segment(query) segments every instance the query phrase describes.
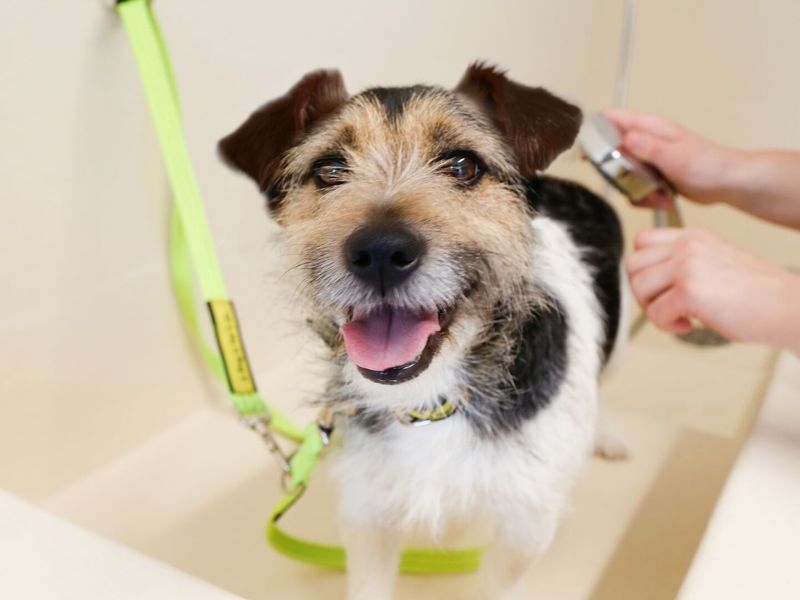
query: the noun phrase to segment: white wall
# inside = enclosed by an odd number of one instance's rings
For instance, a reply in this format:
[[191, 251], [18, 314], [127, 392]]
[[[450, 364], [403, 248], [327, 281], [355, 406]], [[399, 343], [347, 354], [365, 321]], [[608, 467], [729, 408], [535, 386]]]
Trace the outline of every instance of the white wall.
[[[166, 270], [166, 238], [169, 195], [127, 42], [116, 17], [99, 0], [79, 2], [5, 2], [0, 9], [0, 87], [2, 214], [0, 221], [0, 485], [34, 500], [117, 456], [131, 445], [181, 419], [202, 403], [224, 403], [220, 388], [205, 377], [178, 320]], [[310, 396], [316, 388], [303, 333], [286, 323], [287, 310], [270, 271], [275, 251], [268, 242], [272, 229], [251, 183], [228, 172], [216, 159], [213, 145], [260, 103], [284, 91], [305, 72], [319, 67], [340, 67], [352, 92], [372, 84], [455, 83], [469, 60], [484, 57], [507, 67], [513, 77], [579, 98], [587, 108], [610, 105], [621, 18], [621, 0], [406, 2], [205, 2], [174, 0], [155, 2], [168, 41], [181, 90], [189, 144], [224, 269], [240, 311], [250, 354], [262, 388], [288, 406]], [[755, 3], [681, 0], [667, 2], [641, 1], [632, 76], [631, 105], [659, 111], [722, 141], [747, 146], [800, 146], [800, 80], [797, 76], [799, 4], [788, 0]], [[691, 222], [708, 225], [749, 248], [782, 263], [800, 264], [798, 236], [715, 209], [687, 211]], [[559, 172], [572, 173], [599, 187], [588, 167], [568, 158], [559, 165]], [[631, 227], [642, 227], [649, 216], [624, 212]]]

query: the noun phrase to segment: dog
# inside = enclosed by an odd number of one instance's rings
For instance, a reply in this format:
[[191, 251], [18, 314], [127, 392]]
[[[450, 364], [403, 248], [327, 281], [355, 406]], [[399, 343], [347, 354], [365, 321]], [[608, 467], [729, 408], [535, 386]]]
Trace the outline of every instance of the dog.
[[475, 62], [453, 90], [430, 86], [369, 89], [350, 97], [338, 71], [316, 71], [305, 76], [287, 94], [264, 105], [218, 144], [224, 162], [254, 179], [276, 221], [309, 307], [308, 321], [329, 348], [331, 376], [323, 402], [336, 414], [335, 472], [342, 489], [341, 518], [348, 563], [348, 598], [373, 600], [390, 599], [404, 533], [419, 526], [437, 534], [451, 518], [484, 515], [494, 522], [495, 540], [486, 557], [495, 582], [490, 598], [524, 598], [523, 575], [550, 543], [576, 477], [596, 443], [599, 377], [622, 336], [621, 226], [615, 213], [602, 199], [577, 184], [541, 175], [553, 159], [573, 144], [582, 122], [581, 110], [545, 90], [516, 83], [495, 67]]

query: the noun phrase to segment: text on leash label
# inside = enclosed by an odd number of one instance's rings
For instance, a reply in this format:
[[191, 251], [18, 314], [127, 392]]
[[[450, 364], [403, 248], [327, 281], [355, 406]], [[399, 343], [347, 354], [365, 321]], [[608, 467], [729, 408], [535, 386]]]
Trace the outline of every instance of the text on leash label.
[[236, 394], [243, 394], [255, 392], [255, 384], [242, 341], [238, 321], [233, 304], [230, 300], [210, 300], [208, 304], [212, 319], [218, 345], [221, 353], [230, 390]]

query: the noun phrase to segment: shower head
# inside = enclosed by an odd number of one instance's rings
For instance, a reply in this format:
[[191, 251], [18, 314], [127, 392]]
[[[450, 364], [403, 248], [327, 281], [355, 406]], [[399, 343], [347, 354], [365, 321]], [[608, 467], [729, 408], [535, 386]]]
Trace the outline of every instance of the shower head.
[[656, 191], [660, 191], [670, 196], [674, 196], [674, 191], [671, 185], [655, 167], [644, 163], [626, 152], [621, 146], [621, 137], [615, 126], [601, 113], [595, 113], [586, 120], [579, 133], [578, 140], [584, 154], [610, 184], [636, 204], [640, 203], [648, 196]]

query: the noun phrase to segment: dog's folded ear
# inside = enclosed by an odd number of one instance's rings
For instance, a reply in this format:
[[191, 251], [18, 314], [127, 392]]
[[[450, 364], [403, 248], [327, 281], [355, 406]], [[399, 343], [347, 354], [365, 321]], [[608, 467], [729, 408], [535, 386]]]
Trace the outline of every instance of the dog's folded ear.
[[491, 119], [501, 132], [514, 153], [522, 176], [528, 177], [545, 168], [561, 153], [572, 145], [581, 126], [582, 116], [580, 109], [539, 87], [533, 88], [509, 80], [503, 71], [479, 62], [470, 65], [455, 91], [472, 99]]
[[255, 112], [237, 129], [219, 142], [218, 149], [226, 163], [250, 176], [263, 192], [269, 190], [273, 176], [283, 154], [298, 141], [314, 125], [334, 114], [347, 102], [348, 96], [340, 71], [321, 70], [307, 74], [285, 95], [268, 103]]

